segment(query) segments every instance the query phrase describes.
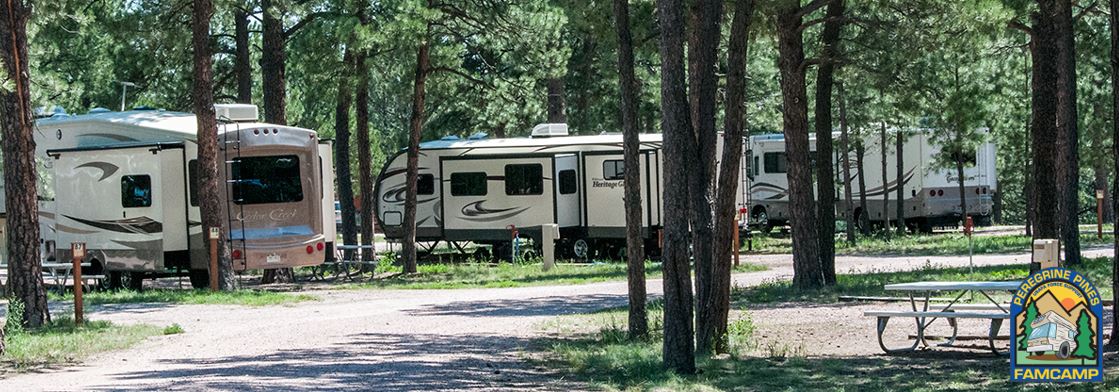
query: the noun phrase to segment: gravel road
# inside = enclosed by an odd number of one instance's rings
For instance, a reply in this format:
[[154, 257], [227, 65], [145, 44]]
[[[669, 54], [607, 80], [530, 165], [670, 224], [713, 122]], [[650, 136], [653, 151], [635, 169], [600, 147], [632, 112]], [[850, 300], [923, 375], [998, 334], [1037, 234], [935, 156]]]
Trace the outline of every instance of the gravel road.
[[[543, 335], [539, 325], [556, 316], [625, 305], [626, 282], [609, 282], [582, 285], [489, 289], [436, 290], [368, 290], [315, 292], [322, 300], [288, 306], [254, 308], [237, 306], [140, 304], [94, 306], [87, 317], [121, 323], [180, 324], [186, 333], [152, 338], [130, 349], [99, 355], [80, 365], [17, 375], [0, 381], [1, 391], [72, 390], [395, 390], [578, 390], [590, 387], [563, 378], [562, 373], [532, 366], [523, 360], [523, 350]], [[837, 270], [841, 273], [919, 269], [927, 263], [937, 266], [967, 266], [967, 257], [838, 257]], [[767, 265], [770, 270], [735, 275], [735, 285], [744, 286], [792, 276], [790, 255], [748, 256], [747, 261]], [[975, 265], [1028, 263], [1029, 254], [976, 256]], [[661, 295], [660, 280], [649, 280], [650, 296]], [[1111, 253], [1110, 249], [1091, 249], [1084, 254], [1097, 256]], [[796, 314], [781, 312], [783, 318]]]

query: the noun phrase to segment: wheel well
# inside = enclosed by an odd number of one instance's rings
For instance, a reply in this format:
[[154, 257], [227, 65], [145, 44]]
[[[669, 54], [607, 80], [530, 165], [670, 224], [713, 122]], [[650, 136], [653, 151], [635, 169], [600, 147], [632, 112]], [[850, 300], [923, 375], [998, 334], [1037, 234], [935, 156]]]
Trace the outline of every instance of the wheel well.
[[105, 270], [104, 266], [100, 260], [96, 258], [92, 258], [89, 260], [90, 266], [86, 268], [83, 268], [83, 274], [90, 275], [104, 275]]
[[759, 206], [755, 206], [752, 210], [750, 215], [755, 216], [760, 213], [766, 211], [765, 207], [761, 205], [757, 205]]

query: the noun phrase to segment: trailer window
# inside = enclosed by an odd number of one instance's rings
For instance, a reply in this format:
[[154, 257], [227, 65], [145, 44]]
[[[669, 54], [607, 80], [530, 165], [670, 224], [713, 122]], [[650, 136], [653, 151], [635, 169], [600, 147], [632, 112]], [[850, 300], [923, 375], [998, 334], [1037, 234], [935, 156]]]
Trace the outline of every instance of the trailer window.
[[543, 194], [543, 176], [542, 165], [538, 164], [519, 164], [517, 165], [506, 165], [504, 170], [505, 172], [505, 190], [507, 195], [538, 195]]
[[451, 192], [452, 196], [485, 196], [487, 193], [487, 174], [483, 172], [461, 172], [461, 173], [451, 173]]
[[787, 173], [787, 157], [785, 152], [768, 152], [764, 154], [764, 169], [766, 173]]
[[190, 205], [195, 207], [199, 206], [198, 199], [198, 192], [200, 185], [200, 179], [198, 171], [199, 169], [199, 165], [197, 160], [190, 160], [188, 163], [188, 176], [189, 188], [188, 192]]
[[620, 180], [624, 179], [624, 160], [608, 160], [603, 162], [603, 180]]
[[559, 193], [562, 195], [577, 193], [577, 178], [575, 170], [562, 170], [558, 173], [559, 189]]
[[299, 160], [297, 156], [291, 155], [284, 156], [271, 156], [235, 158], [231, 166], [233, 197], [235, 204], [257, 204], [299, 202], [303, 200], [303, 193], [301, 181]]
[[753, 164], [752, 168], [753, 174], [754, 176], [758, 176], [760, 173], [759, 157], [757, 156], [753, 156]]
[[130, 175], [122, 177], [121, 181], [122, 197], [122, 206], [125, 208], [150, 207], [152, 204], [152, 197], [151, 178], [147, 175]]
[[433, 195], [435, 191], [434, 190], [434, 178], [432, 174], [419, 174], [417, 177], [417, 194], [422, 195]]

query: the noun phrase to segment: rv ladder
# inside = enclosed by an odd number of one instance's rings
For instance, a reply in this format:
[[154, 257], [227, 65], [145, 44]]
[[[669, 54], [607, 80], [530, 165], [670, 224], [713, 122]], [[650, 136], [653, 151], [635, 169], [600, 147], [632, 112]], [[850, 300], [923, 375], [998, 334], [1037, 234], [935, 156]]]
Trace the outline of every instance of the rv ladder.
[[[242, 182], [242, 180], [231, 178], [231, 166], [239, 162], [241, 157], [240, 149], [241, 139], [241, 135], [238, 122], [226, 123], [235, 125], [235, 132], [236, 139], [230, 140], [228, 131], [223, 133], [223, 157], [225, 161], [226, 179], [227, 186], [225, 188], [227, 204], [226, 205], [227, 219], [229, 230], [227, 240], [232, 248], [234, 241], [239, 241], [241, 249], [245, 248], [246, 240], [242, 199], [234, 199], [232, 193], [232, 187]], [[235, 240], [232, 234], [235, 221], [239, 226], [240, 234], [239, 238]], [[248, 254], [243, 255], [241, 270], [244, 269], [247, 261]], [[232, 148], [236, 152], [234, 157], [230, 159], [230, 144]], [[238, 210], [234, 216], [233, 209], [235, 205]]]

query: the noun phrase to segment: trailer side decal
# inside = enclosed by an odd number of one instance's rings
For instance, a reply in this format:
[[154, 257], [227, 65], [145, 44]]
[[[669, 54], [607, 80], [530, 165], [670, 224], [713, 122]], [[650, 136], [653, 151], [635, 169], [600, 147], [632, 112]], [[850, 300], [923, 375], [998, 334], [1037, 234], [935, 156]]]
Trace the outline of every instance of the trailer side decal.
[[141, 217], [118, 220], [104, 221], [91, 220], [78, 218], [67, 215], [63, 215], [67, 218], [91, 226], [106, 230], [123, 233], [146, 234], [162, 233], [162, 224], [147, 217]]

